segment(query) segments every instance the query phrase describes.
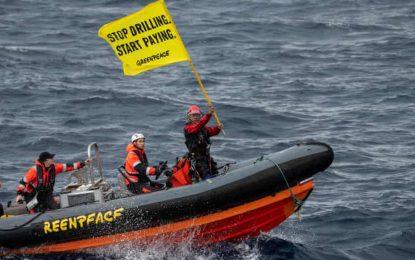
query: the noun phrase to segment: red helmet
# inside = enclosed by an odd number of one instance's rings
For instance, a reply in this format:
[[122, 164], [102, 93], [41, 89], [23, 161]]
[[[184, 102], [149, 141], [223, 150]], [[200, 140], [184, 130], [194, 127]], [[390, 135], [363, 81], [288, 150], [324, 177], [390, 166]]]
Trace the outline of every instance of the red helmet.
[[200, 108], [196, 105], [192, 105], [188, 108], [187, 113], [188, 115], [197, 114], [202, 114], [202, 112]]

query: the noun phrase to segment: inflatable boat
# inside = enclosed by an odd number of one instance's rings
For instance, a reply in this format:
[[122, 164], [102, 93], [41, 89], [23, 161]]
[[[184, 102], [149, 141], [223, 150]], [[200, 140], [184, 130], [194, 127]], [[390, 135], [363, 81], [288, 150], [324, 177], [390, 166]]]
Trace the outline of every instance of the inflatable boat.
[[[0, 219], [0, 245], [4, 254], [41, 254], [71, 251], [81, 251], [87, 248], [100, 247], [112, 244], [130, 242], [143, 245], [157, 241], [168, 243], [179, 243], [186, 240], [196, 245], [204, 245], [224, 241], [230, 241], [248, 237], [256, 237], [259, 233], [272, 230], [300, 208], [313, 190], [313, 175], [328, 168], [334, 159], [333, 151], [327, 144], [315, 142], [305, 142], [281, 151], [238, 163], [225, 165], [216, 177], [188, 185], [140, 195], [115, 197], [111, 194], [110, 189], [103, 179], [102, 172], [100, 179], [96, 181], [87, 176], [89, 185], [74, 184], [67, 186], [61, 194], [61, 209], [34, 214], [13, 215], [12, 210], [5, 207], [4, 212], [9, 212]], [[102, 171], [101, 163], [97, 168]]]

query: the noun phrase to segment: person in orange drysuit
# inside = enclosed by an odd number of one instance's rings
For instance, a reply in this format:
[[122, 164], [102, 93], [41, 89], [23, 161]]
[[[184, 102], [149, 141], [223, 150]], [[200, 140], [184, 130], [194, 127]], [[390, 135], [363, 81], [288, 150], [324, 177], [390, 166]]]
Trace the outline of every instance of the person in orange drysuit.
[[84, 167], [89, 161], [62, 164], [54, 162], [54, 154], [47, 152], [42, 152], [39, 156], [35, 163], [26, 173], [19, 183], [17, 190], [16, 202], [20, 202], [24, 200], [27, 204], [34, 199], [37, 199], [38, 203], [28, 210], [31, 213], [39, 212], [45, 210], [58, 208], [58, 202], [53, 197], [53, 193], [56, 176], [61, 173], [76, 170]]
[[124, 176], [125, 183], [129, 191], [136, 194], [147, 193], [160, 190], [163, 186], [160, 184], [151, 180], [148, 175], [152, 176], [157, 174], [161, 171], [160, 165], [157, 167], [153, 166], [149, 166], [148, 160], [144, 149], [145, 147], [145, 138], [143, 134], [139, 133], [135, 133], [131, 138], [131, 142], [126, 148], [127, 155], [124, 166], [126, 172], [126, 176]]

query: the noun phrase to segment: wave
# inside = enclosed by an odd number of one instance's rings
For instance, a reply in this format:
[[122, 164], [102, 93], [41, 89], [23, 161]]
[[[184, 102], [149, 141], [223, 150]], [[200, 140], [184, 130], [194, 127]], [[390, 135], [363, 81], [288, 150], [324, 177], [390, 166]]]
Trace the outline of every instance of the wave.
[[189, 47], [190, 46], [196, 46], [205, 45], [209, 46], [210, 45], [217, 45], [229, 43], [232, 39], [232, 34], [226, 37], [222, 36], [212, 36], [198, 37], [195, 39], [191, 40], [187, 43]]

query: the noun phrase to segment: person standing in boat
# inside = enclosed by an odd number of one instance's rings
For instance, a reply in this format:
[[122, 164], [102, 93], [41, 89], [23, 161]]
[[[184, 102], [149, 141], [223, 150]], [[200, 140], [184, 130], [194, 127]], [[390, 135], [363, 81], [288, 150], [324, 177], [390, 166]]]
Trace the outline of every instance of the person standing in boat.
[[143, 134], [139, 133], [134, 133], [131, 138], [131, 142], [126, 148], [127, 155], [124, 166], [125, 168], [126, 176], [124, 176], [125, 183], [129, 191], [135, 194], [147, 193], [160, 190], [162, 187], [162, 185], [149, 179], [148, 175], [155, 175], [161, 171], [161, 164], [157, 167], [149, 166], [146, 154], [144, 149], [145, 147], [145, 138]]
[[65, 163], [67, 164], [57, 163], [54, 160], [54, 154], [47, 152], [42, 152], [36, 161], [34, 166], [30, 168], [20, 182], [17, 188], [17, 193], [16, 202], [19, 203], [24, 200], [30, 213], [34, 213], [50, 209], [57, 209], [59, 206], [59, 202], [53, 198], [53, 192], [56, 176], [61, 173], [76, 170], [84, 167], [89, 162], [88, 158], [85, 162]]
[[207, 179], [212, 177], [218, 173], [216, 162], [213, 159], [210, 154], [210, 146], [211, 144], [210, 137], [218, 135], [223, 128], [222, 124], [218, 126], [210, 127], [207, 124], [211, 118], [214, 111], [213, 107], [209, 105], [209, 111], [204, 115], [199, 107], [195, 105], [191, 105], [187, 111], [187, 122], [184, 127], [185, 143], [188, 149], [190, 158], [196, 161], [196, 171], [202, 179]]

